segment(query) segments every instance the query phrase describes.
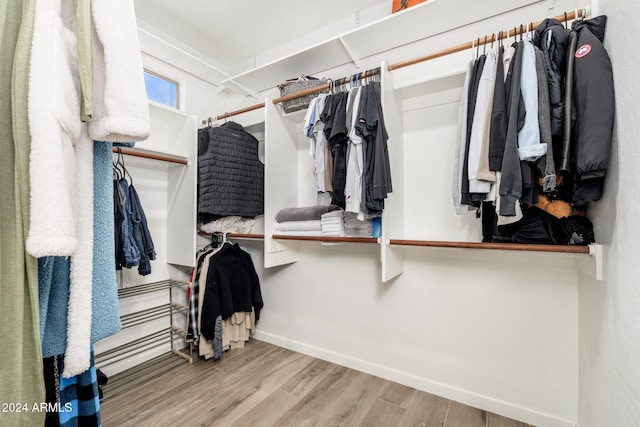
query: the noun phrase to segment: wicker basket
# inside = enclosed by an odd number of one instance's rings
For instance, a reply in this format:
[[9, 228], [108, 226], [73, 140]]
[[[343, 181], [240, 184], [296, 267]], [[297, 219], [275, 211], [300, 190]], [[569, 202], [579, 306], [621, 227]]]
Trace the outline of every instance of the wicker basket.
[[[281, 97], [326, 84], [327, 80], [307, 76], [303, 76], [297, 79], [292, 79], [278, 85]], [[307, 108], [311, 101], [320, 93], [328, 93], [328, 89], [326, 90], [289, 100], [282, 103], [284, 112], [289, 113]]]

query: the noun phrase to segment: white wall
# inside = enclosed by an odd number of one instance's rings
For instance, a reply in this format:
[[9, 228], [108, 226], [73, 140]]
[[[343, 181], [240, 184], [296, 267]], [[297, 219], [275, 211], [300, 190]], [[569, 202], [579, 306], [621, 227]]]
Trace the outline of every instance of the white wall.
[[640, 179], [637, 170], [640, 159], [637, 140], [637, 125], [640, 121], [640, 110], [637, 106], [637, 95], [640, 91], [637, 72], [640, 67], [640, 55], [630, 50], [640, 31], [640, 24], [631, 12], [638, 9], [635, 0], [599, 0], [599, 12], [608, 16], [605, 45], [612, 59], [616, 92], [616, 121], [614, 133], [614, 150], [603, 199], [593, 211], [597, 235], [606, 246], [605, 282], [595, 282], [587, 277], [580, 276], [580, 427], [616, 426], [637, 426], [640, 422], [640, 311], [640, 272], [638, 265], [640, 230], [638, 219]]

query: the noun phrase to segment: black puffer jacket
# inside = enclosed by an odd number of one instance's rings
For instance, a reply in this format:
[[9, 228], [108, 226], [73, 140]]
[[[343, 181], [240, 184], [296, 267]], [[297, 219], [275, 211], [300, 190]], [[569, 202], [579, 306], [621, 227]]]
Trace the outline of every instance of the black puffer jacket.
[[198, 211], [201, 218], [211, 215], [218, 216], [232, 216], [253, 217], [264, 213], [264, 166], [258, 158], [258, 141], [239, 124], [234, 122], [229, 122], [217, 127], [209, 127], [200, 130], [198, 153], [199, 194], [198, 201]]
[[606, 15], [587, 20], [575, 21], [571, 30], [577, 34], [577, 42], [575, 52], [570, 52], [574, 70], [572, 81], [567, 83], [572, 85], [574, 115], [570, 141], [572, 158], [571, 163], [571, 170], [573, 181], [572, 198], [575, 204], [582, 205], [601, 198], [605, 175], [609, 162], [611, 150], [615, 108], [615, 99], [612, 64], [603, 44], [606, 22]]
[[569, 32], [558, 20], [552, 19], [545, 19], [536, 30], [534, 37], [534, 43], [543, 53], [546, 59], [545, 63], [549, 88], [549, 93], [551, 108], [551, 130], [553, 135], [562, 135], [563, 131], [564, 103], [564, 78], [566, 70], [567, 56], [567, 51], [569, 44]]

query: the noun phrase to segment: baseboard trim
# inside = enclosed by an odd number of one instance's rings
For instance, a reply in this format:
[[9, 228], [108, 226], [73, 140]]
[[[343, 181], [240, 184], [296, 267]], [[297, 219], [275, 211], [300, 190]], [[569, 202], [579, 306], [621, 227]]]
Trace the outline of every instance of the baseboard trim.
[[266, 342], [285, 348], [373, 375], [471, 406], [511, 418], [537, 426], [554, 427], [576, 427], [577, 423], [573, 421], [490, 397], [417, 376], [408, 373], [353, 357], [270, 333], [257, 330], [254, 336], [255, 339]]

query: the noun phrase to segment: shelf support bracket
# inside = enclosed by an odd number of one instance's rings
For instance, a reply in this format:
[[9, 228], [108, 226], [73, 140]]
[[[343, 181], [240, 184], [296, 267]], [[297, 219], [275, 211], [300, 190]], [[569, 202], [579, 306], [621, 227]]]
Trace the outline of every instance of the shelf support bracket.
[[354, 55], [353, 51], [350, 46], [346, 43], [344, 39], [341, 36], [337, 38], [351, 59], [354, 64], [357, 68], [360, 68], [360, 58], [359, 58], [355, 55]]
[[589, 257], [577, 260], [577, 265], [578, 269], [598, 281], [604, 281], [604, 252], [602, 244], [589, 244]]
[[221, 81], [219, 87], [224, 87], [233, 89], [234, 88], [239, 91], [256, 99], [260, 99], [262, 98], [258, 93], [231, 79], [226, 79]]

